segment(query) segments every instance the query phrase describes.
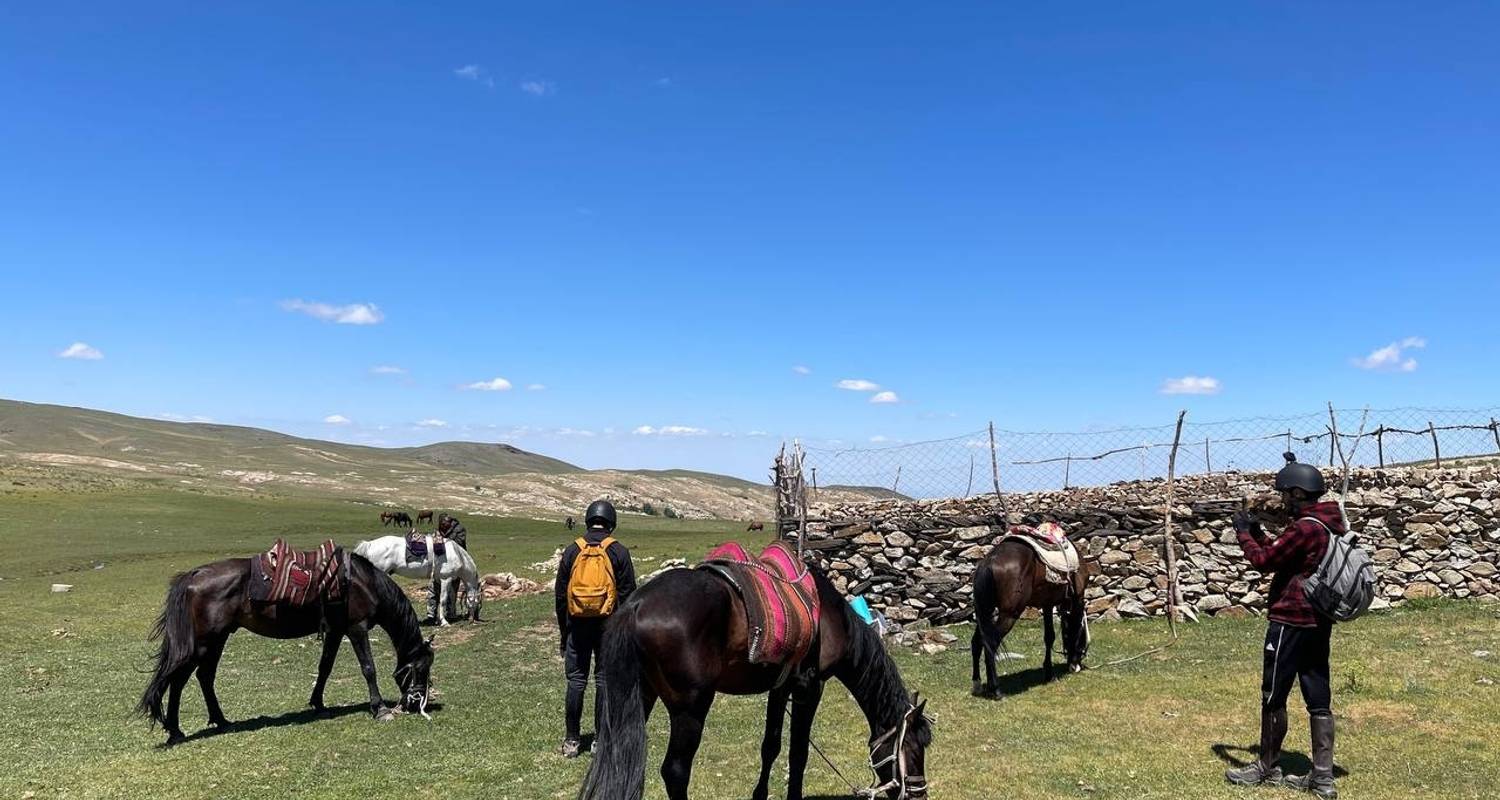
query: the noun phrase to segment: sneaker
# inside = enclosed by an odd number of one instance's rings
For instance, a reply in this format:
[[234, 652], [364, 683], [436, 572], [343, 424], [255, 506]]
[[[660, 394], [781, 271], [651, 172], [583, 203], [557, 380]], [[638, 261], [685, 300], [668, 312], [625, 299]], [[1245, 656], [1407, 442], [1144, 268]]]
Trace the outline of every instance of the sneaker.
[[1266, 770], [1258, 760], [1238, 769], [1233, 769], [1225, 771], [1225, 778], [1230, 784], [1244, 786], [1269, 785], [1280, 784], [1283, 780], [1282, 772], [1279, 766]]
[[560, 750], [561, 755], [566, 759], [571, 759], [579, 757], [581, 750], [581, 743], [575, 739], [566, 739], [562, 744]]

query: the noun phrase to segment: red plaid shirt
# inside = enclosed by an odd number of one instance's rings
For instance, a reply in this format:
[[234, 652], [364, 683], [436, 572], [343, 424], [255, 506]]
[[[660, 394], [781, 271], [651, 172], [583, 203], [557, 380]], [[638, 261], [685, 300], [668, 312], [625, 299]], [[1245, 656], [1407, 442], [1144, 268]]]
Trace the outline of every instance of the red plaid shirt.
[[[1301, 510], [1299, 516], [1274, 541], [1268, 540], [1263, 533], [1258, 537], [1248, 532], [1237, 532], [1238, 540], [1250, 563], [1258, 570], [1273, 573], [1268, 614], [1270, 620], [1296, 627], [1312, 628], [1326, 623], [1311, 606], [1303, 591], [1303, 579], [1314, 571], [1325, 554], [1328, 546], [1328, 530], [1343, 534], [1344, 528], [1336, 502], [1321, 502]], [[1321, 521], [1327, 528], [1309, 520], [1304, 517], [1312, 517]]]

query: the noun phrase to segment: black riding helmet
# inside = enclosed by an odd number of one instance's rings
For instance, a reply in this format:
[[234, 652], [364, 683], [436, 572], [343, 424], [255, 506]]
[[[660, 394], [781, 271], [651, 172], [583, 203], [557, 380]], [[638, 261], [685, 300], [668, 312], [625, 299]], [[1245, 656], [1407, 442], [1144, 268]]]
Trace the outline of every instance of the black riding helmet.
[[1320, 470], [1315, 466], [1297, 462], [1295, 454], [1288, 452], [1283, 455], [1288, 463], [1276, 474], [1273, 486], [1276, 491], [1283, 492], [1299, 488], [1310, 497], [1318, 497], [1325, 493], [1326, 487], [1324, 478]]
[[585, 526], [592, 527], [597, 523], [601, 524], [607, 531], [613, 531], [617, 523], [616, 509], [609, 501], [600, 499], [593, 502], [587, 509], [584, 516]]

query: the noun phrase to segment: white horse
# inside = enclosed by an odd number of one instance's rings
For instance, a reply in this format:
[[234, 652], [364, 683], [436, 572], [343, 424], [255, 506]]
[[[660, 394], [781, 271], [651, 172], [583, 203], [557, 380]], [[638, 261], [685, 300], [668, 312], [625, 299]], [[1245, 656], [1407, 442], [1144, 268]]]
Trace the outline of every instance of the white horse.
[[406, 577], [428, 579], [440, 594], [436, 612], [440, 626], [447, 626], [446, 607], [449, 594], [454, 590], [454, 578], [462, 580], [467, 590], [465, 602], [469, 619], [478, 621], [482, 597], [478, 571], [474, 561], [464, 548], [454, 541], [445, 541], [445, 554], [434, 556], [433, 536], [426, 536], [427, 550], [426, 557], [420, 560], [408, 560], [409, 554], [405, 536], [383, 536], [372, 540], [358, 542], [354, 552], [370, 561], [374, 566], [388, 574], [396, 573]]

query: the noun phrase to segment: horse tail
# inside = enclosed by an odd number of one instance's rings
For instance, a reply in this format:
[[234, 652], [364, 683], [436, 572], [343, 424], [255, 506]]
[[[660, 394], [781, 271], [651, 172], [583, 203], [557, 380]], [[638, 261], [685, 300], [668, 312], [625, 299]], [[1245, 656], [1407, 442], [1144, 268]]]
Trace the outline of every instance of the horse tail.
[[188, 585], [193, 573], [185, 572], [172, 577], [163, 609], [153, 625], [149, 637], [153, 641], [160, 641], [152, 677], [136, 709], [137, 713], [150, 718], [153, 725], [166, 722], [162, 708], [162, 700], [172, 681], [172, 677], [192, 661], [195, 651], [195, 640], [188, 595]]
[[635, 635], [635, 604], [628, 604], [607, 624], [599, 656], [599, 668], [604, 677], [603, 710], [600, 716], [594, 755], [578, 797], [582, 800], [639, 800], [643, 796], [646, 747], [646, 723], [641, 687], [641, 651]]
[[987, 560], [980, 563], [974, 572], [972, 597], [974, 602], [976, 626], [986, 649], [992, 656], [998, 651], [1002, 638], [997, 625], [997, 607], [999, 595], [999, 588], [995, 579], [993, 570]]

